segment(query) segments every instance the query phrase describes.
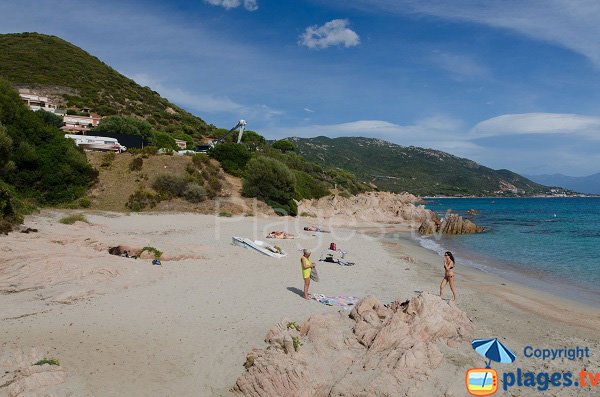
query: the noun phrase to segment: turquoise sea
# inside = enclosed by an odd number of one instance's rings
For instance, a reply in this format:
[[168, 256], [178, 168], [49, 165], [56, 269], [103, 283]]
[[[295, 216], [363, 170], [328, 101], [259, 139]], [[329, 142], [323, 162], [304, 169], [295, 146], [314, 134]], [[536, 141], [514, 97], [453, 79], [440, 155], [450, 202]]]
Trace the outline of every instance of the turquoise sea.
[[[600, 198], [517, 198], [427, 199], [426, 207], [443, 217], [449, 208], [487, 228], [486, 233], [460, 236], [419, 238], [420, 244], [426, 248], [441, 252], [445, 250], [454, 251], [458, 265], [471, 266], [486, 272], [493, 273], [510, 280], [545, 290], [557, 295], [574, 299], [600, 308]], [[479, 214], [471, 216], [465, 214], [470, 209], [478, 210]]]

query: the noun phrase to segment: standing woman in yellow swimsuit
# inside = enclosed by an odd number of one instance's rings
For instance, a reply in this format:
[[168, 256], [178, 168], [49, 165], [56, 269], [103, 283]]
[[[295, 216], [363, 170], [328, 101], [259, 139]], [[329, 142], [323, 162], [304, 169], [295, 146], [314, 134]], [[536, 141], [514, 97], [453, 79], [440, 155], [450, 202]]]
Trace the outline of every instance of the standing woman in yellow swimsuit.
[[444, 255], [444, 265], [445, 275], [440, 285], [440, 296], [442, 296], [446, 284], [449, 284], [452, 292], [453, 297], [453, 301], [456, 301], [455, 282], [454, 277], [454, 273], [453, 268], [454, 270], [455, 261], [453, 255], [450, 251], [446, 251]]
[[311, 262], [309, 258], [311, 254], [310, 250], [304, 249], [303, 251], [303, 255], [301, 258], [301, 266], [302, 274], [304, 282], [304, 298], [308, 301], [308, 292], [310, 284], [310, 280], [311, 270], [315, 267]]

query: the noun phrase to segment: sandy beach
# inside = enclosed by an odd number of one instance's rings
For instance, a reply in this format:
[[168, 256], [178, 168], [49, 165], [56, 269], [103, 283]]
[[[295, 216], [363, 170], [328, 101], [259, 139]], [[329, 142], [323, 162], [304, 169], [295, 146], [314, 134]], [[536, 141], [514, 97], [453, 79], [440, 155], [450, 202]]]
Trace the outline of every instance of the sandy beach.
[[[300, 248], [312, 249], [314, 262], [332, 240], [357, 264], [351, 268], [317, 261], [321, 281], [311, 285], [311, 293], [364, 297], [372, 294], [383, 302], [409, 298], [422, 291], [436, 294], [443, 274], [440, 257], [411, 241], [409, 229], [398, 225], [363, 228], [335, 228], [332, 234], [306, 232], [301, 229], [312, 222], [310, 218], [228, 217], [191, 214], [145, 214], [85, 213], [90, 223], [59, 224], [63, 211], [46, 211], [27, 218], [25, 224], [40, 231], [36, 233], [14, 233], [0, 238], [0, 396], [24, 395], [119, 396], [232, 396], [236, 380], [245, 370], [243, 365], [248, 350], [264, 346], [265, 333], [284, 317], [300, 323], [317, 313], [338, 312], [340, 308], [301, 299]], [[474, 322], [476, 338], [498, 337], [517, 353], [517, 363], [502, 366], [502, 370], [526, 369], [545, 372], [588, 369], [600, 372], [600, 309], [556, 297], [459, 265], [456, 269], [459, 308]], [[446, 376], [445, 390], [427, 389], [430, 396], [465, 396], [464, 373], [471, 366], [483, 366], [485, 361], [468, 347], [446, 353], [446, 361], [434, 376]], [[271, 230], [285, 230], [297, 235], [295, 239], [275, 241], [289, 255], [282, 259], [271, 258], [230, 244], [232, 235], [263, 239]], [[590, 358], [574, 361], [564, 360], [546, 361], [522, 358], [524, 345], [553, 348], [583, 346], [590, 347]], [[150, 260], [110, 256], [107, 248], [121, 244], [156, 247], [164, 252], [162, 266], [153, 266]], [[60, 369], [54, 367], [50, 376], [29, 379], [29, 383], [14, 374], [29, 361], [56, 357], [60, 362]], [[560, 396], [582, 395], [578, 388], [556, 388], [551, 395]], [[531, 388], [511, 388], [512, 395], [531, 395]], [[28, 383], [29, 390], [18, 389]], [[389, 233], [399, 233], [394, 240]]]

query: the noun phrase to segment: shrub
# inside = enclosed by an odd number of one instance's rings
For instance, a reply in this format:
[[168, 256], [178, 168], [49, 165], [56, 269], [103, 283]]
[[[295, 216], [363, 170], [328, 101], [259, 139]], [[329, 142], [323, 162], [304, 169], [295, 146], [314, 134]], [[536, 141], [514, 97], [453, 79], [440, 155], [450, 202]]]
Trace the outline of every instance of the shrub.
[[10, 186], [4, 183], [0, 179], [0, 233], [7, 233], [12, 230], [13, 226], [22, 222], [23, 218], [18, 209], [18, 203], [13, 190]]
[[285, 140], [281, 140], [275, 141], [271, 146], [275, 149], [281, 150], [283, 152], [293, 151], [295, 148], [293, 144], [293, 143], [288, 140], [284, 139]]
[[147, 156], [150, 155], [157, 155], [160, 148], [156, 146], [147, 146], [142, 149], [142, 153]]
[[138, 135], [148, 137], [151, 135], [152, 126], [147, 121], [129, 117], [119, 116], [109, 116], [103, 118], [99, 125], [95, 128], [95, 132], [104, 132], [117, 133], [131, 135]]
[[129, 170], [132, 172], [137, 171], [141, 171], [143, 166], [143, 159], [140, 157], [136, 157], [132, 159], [129, 165]]
[[139, 189], [130, 196], [125, 206], [132, 211], [138, 212], [143, 210], [147, 208], [154, 208], [160, 201], [160, 197], [157, 195], [150, 192]]
[[144, 252], [147, 251], [154, 254], [155, 259], [160, 259], [163, 253], [163, 252], [159, 250], [154, 247], [148, 246], [146, 246], [141, 250], [140, 255]]
[[100, 166], [104, 168], [109, 168], [116, 157], [116, 153], [114, 152], [107, 152], [109, 153], [105, 153], [102, 157], [102, 160]]
[[183, 195], [186, 200], [193, 203], [198, 203], [206, 200], [207, 196], [207, 192], [205, 188], [194, 182], [188, 184]]
[[88, 208], [91, 206], [91, 202], [90, 198], [86, 197], [82, 197], [79, 201], [79, 206], [82, 208]]
[[174, 150], [178, 148], [173, 137], [168, 134], [164, 132], [160, 132], [156, 131], [157, 132], [153, 132], [150, 138], [152, 145], [161, 148]]
[[73, 214], [62, 218], [58, 221], [62, 224], [69, 225], [75, 224], [73, 223], [77, 222], [82, 222], [89, 223], [89, 222], [85, 217], [83, 214], [79, 213], [77, 214]]
[[199, 154], [195, 154], [192, 158], [192, 161], [195, 166], [199, 168], [201, 168], [206, 165], [210, 164], [210, 157], [207, 155], [203, 153], [197, 153]]
[[63, 117], [60, 116], [50, 112], [41, 109], [35, 112], [35, 113], [45, 124], [59, 128], [63, 126]]
[[297, 213], [297, 205], [293, 199], [295, 191], [296, 180], [294, 175], [290, 169], [284, 164], [277, 160], [265, 157], [256, 157], [249, 161], [247, 165], [247, 176], [244, 180], [243, 185], [242, 194], [247, 197], [255, 197], [261, 199], [271, 206], [279, 213], [283, 215], [287, 214], [295, 216]]
[[176, 175], [166, 174], [158, 175], [152, 184], [152, 188], [160, 194], [170, 198], [183, 196], [187, 186], [188, 182], [184, 177]]
[[60, 364], [58, 359], [53, 358], [49, 359], [45, 358], [41, 360], [40, 360], [33, 364], [38, 366], [41, 365], [46, 365], [44, 364], [59, 366]]
[[231, 212], [225, 211], [221, 211], [219, 214], [220, 217], [231, 217], [233, 216]]
[[253, 155], [246, 146], [235, 143], [222, 143], [209, 150], [209, 155], [219, 161], [226, 172], [235, 176], [241, 176], [243, 173], [246, 165]]

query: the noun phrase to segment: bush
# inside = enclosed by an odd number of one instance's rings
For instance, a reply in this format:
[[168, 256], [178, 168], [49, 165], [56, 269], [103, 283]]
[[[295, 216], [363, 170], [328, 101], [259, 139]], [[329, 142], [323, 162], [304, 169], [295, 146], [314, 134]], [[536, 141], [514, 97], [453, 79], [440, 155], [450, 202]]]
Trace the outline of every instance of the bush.
[[141, 171], [143, 166], [143, 159], [140, 157], [134, 157], [129, 164], [129, 170], [132, 172], [137, 171]]
[[192, 161], [195, 166], [199, 168], [201, 168], [206, 165], [210, 164], [210, 157], [207, 155], [203, 153], [197, 153], [199, 154], [195, 154], [192, 158]]
[[294, 175], [290, 169], [284, 164], [277, 160], [265, 157], [256, 157], [249, 161], [247, 165], [247, 176], [244, 180], [243, 185], [242, 194], [247, 197], [255, 197], [261, 199], [274, 208], [279, 214], [283, 215], [287, 214], [295, 216], [297, 213], [297, 205], [293, 199], [295, 192], [296, 180]]
[[235, 176], [242, 176], [246, 165], [253, 155], [246, 146], [235, 143], [222, 143], [209, 150], [209, 155], [219, 161], [226, 172]]
[[168, 134], [164, 132], [159, 132], [157, 131], [152, 133], [150, 140], [153, 146], [166, 149], [177, 150], [178, 148], [175, 142], [175, 139]]
[[184, 193], [183, 196], [187, 201], [194, 203], [198, 203], [206, 200], [207, 196], [207, 192], [205, 188], [194, 182], [188, 184]]
[[139, 212], [147, 208], [154, 208], [160, 201], [160, 197], [157, 195], [147, 191], [141, 190], [138, 190], [130, 196], [125, 206], [132, 211]]
[[0, 233], [7, 233], [12, 230], [13, 226], [22, 222], [23, 218], [18, 209], [18, 203], [13, 190], [10, 186], [0, 181]]
[[163, 252], [159, 250], [154, 247], [148, 246], [146, 246], [141, 250], [140, 255], [144, 252], [147, 251], [154, 254], [155, 259], [160, 259], [162, 256]]
[[284, 139], [284, 140], [275, 141], [271, 146], [275, 149], [281, 150], [283, 152], [293, 151], [295, 148], [293, 144], [293, 143], [288, 140]]
[[119, 116], [109, 116], [103, 118], [99, 125], [95, 128], [94, 132], [106, 132], [133, 135], [137, 135], [145, 137], [149, 137], [151, 134], [152, 126], [147, 121], [129, 117]]
[[79, 201], [79, 206], [82, 208], [88, 208], [91, 206], [91, 202], [90, 198], [86, 197], [82, 197]]
[[109, 153], [105, 153], [102, 157], [102, 160], [100, 166], [103, 168], [109, 168], [116, 157], [116, 153], [114, 152], [107, 152]]
[[163, 174], [156, 177], [156, 178], [152, 184], [152, 188], [160, 194], [169, 198], [177, 197], [181, 197], [185, 192], [187, 187], [188, 181], [184, 177], [176, 175], [167, 174]]
[[62, 218], [58, 221], [62, 224], [69, 225], [75, 224], [73, 223], [77, 222], [82, 222], [89, 223], [89, 222], [85, 217], [83, 214], [79, 213], [77, 214], [73, 214]]
[[57, 115], [53, 113], [41, 109], [35, 112], [35, 113], [45, 124], [59, 128], [63, 126], [63, 117]]

